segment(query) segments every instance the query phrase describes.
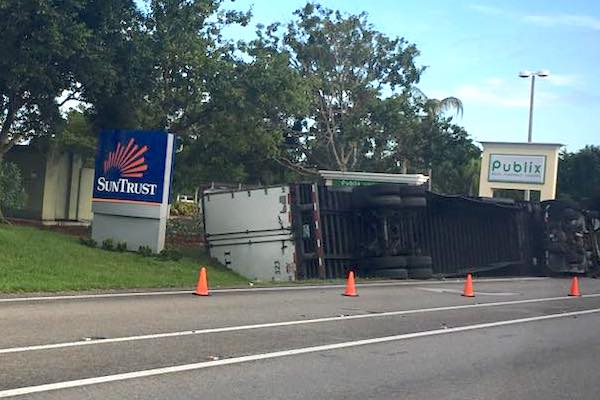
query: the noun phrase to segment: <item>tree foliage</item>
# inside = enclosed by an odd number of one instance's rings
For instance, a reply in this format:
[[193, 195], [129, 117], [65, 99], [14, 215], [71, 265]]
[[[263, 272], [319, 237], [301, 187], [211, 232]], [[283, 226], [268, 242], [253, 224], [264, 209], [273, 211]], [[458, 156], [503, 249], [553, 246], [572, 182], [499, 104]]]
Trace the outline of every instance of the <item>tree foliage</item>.
[[0, 163], [0, 223], [6, 222], [3, 215], [2, 210], [7, 208], [18, 209], [24, 205], [26, 198], [20, 171], [18, 167], [13, 163], [3, 161], [5, 162]]
[[558, 198], [573, 201], [578, 203], [584, 207], [600, 210], [600, 146], [595, 146], [587, 146], [577, 152], [562, 154], [559, 162], [558, 179]]
[[79, 63], [91, 35], [81, 18], [82, 1], [74, 0], [57, 1], [37, 0], [26, 1], [14, 0], [0, 1], [0, 21], [3, 21], [2, 40], [0, 40], [0, 158], [17, 142], [36, 136], [47, 134], [52, 124], [59, 119], [57, 97], [65, 90], [75, 90], [77, 83], [72, 68]]
[[245, 25], [249, 17], [248, 12], [227, 11], [220, 8], [224, 0], [150, 0], [144, 24], [146, 33], [145, 52], [145, 61], [150, 68], [149, 75], [149, 85], [144, 93], [143, 116], [141, 122], [142, 126], [169, 130], [184, 135], [196, 133], [208, 99], [211, 95], [209, 88], [210, 82], [218, 76], [224, 68], [228, 68], [228, 58], [233, 50], [231, 42], [223, 39], [221, 32], [224, 26], [235, 24]]
[[430, 139], [432, 147], [430, 158], [426, 165], [431, 169], [432, 189], [437, 192], [446, 194], [477, 195], [481, 160], [481, 151], [473, 142], [464, 128], [453, 124], [446, 120], [437, 123]]
[[253, 63], [233, 58], [222, 65], [218, 74], [206, 85], [210, 97], [204, 105], [204, 111], [195, 122], [195, 126], [184, 140], [184, 149], [177, 157], [176, 181], [178, 185], [193, 187], [209, 181], [262, 183], [267, 184], [284, 181], [290, 172], [283, 168], [277, 162], [283, 137], [291, 129], [287, 122], [298, 109], [306, 108], [306, 100], [299, 75], [287, 67], [287, 57], [283, 54], [273, 54], [265, 50], [252, 49]]
[[[388, 37], [369, 24], [366, 14], [346, 14], [310, 3], [295, 12], [290, 24], [257, 25], [257, 38], [236, 44], [223, 38], [223, 29], [230, 24], [248, 24], [249, 12], [224, 10], [222, 0], [145, 0], [141, 10], [133, 0], [6, 0], [0, 3], [0, 20], [10, 21], [0, 44], [0, 158], [15, 143], [37, 137], [46, 137], [36, 141], [66, 147], [91, 156], [99, 129], [126, 128], [165, 129], [179, 135], [174, 185], [183, 190], [208, 181], [271, 183], [298, 179], [297, 173], [314, 173], [317, 169], [358, 170], [381, 172], [432, 172], [440, 178], [438, 190], [457, 192], [473, 191], [473, 170], [477, 164], [478, 151], [464, 130], [445, 117], [447, 111], [463, 112], [458, 98], [428, 99], [416, 88], [424, 68], [417, 65], [418, 48], [404, 39]], [[75, 110], [61, 116], [57, 99], [61, 94], [64, 102], [74, 98], [88, 103], [85, 110]]]
[[96, 153], [97, 141], [97, 137], [88, 112], [81, 108], [69, 110], [66, 114], [64, 123], [59, 131], [49, 140], [45, 140], [46, 143], [60, 149], [73, 151], [87, 160], [93, 160]]
[[384, 133], [372, 116], [382, 104], [382, 96], [385, 91], [395, 94], [408, 93], [413, 84], [417, 83], [423, 69], [416, 66], [413, 59], [419, 54], [416, 46], [401, 38], [390, 38], [375, 29], [367, 20], [367, 14], [347, 15], [310, 3], [295, 12], [295, 19], [285, 27], [278, 23], [259, 30], [259, 38], [253, 45], [269, 48], [288, 55], [291, 68], [302, 76], [308, 88], [309, 109], [307, 114], [295, 116], [294, 141], [288, 140], [288, 154], [282, 154], [290, 162], [312, 168], [350, 170], [358, 168], [368, 155], [373, 143]]

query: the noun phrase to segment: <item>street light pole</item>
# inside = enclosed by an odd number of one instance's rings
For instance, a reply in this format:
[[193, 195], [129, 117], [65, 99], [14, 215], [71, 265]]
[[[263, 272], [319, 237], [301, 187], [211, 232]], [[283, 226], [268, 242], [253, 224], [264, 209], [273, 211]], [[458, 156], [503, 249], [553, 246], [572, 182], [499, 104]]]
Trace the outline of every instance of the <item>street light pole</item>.
[[530, 100], [529, 115], [528, 136], [528, 143], [532, 143], [532, 131], [533, 111], [534, 99], [535, 79], [535, 75], [532, 75], [531, 78]]
[[[547, 77], [549, 74], [549, 72], [545, 70], [541, 70], [537, 72], [523, 71], [519, 73], [519, 76], [523, 78], [531, 78], [530, 95], [529, 117], [528, 130], [528, 143], [532, 143], [532, 133], [533, 111], [534, 100], [535, 80], [535, 76], [543, 77]], [[524, 197], [524, 201], [530, 201], [530, 190], [525, 190]]]

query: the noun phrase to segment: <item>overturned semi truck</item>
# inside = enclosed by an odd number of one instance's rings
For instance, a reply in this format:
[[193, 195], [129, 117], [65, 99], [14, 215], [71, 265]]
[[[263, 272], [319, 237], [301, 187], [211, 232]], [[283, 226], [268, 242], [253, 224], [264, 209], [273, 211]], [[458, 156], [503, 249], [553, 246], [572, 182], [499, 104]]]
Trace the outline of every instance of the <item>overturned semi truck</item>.
[[424, 185], [401, 183], [385, 183], [360, 186], [334, 186], [317, 183], [300, 183], [249, 190], [213, 191], [205, 193], [202, 200], [206, 242], [211, 256], [251, 280], [273, 280], [277, 281], [344, 278], [350, 269], [362, 277], [411, 278], [452, 277], [471, 272], [502, 274], [547, 275], [568, 273], [597, 274], [600, 270], [600, 218], [597, 212], [582, 210], [557, 201], [534, 203], [513, 200], [440, 195], [426, 190]]

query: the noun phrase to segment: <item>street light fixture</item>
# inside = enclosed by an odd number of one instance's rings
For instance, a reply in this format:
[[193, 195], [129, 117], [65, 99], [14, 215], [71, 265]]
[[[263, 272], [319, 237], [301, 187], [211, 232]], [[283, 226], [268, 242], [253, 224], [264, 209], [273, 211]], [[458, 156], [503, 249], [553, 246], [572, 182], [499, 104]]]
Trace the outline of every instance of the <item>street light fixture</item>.
[[[535, 77], [537, 76], [541, 78], [549, 77], [549, 71], [545, 70], [541, 70], [536, 72], [532, 72], [526, 70], [519, 73], [519, 77], [524, 78], [531, 78], [530, 99], [529, 117], [528, 134], [528, 143], [532, 143], [532, 125], [533, 109], [534, 99]], [[525, 197], [526, 202], [530, 200], [530, 191], [526, 189], [524, 198]]]
[[542, 70], [535, 72], [525, 70], [519, 73], [519, 77], [524, 78], [531, 78], [530, 101], [529, 118], [528, 139], [528, 143], [532, 143], [532, 120], [534, 99], [535, 77], [537, 76], [542, 78], [550, 76], [548, 70]]

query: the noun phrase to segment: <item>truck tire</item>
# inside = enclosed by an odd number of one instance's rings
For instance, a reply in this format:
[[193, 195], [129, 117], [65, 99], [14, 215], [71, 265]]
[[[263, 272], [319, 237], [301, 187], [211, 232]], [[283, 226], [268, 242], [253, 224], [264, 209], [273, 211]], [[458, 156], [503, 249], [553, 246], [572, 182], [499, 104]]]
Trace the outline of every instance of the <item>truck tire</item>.
[[355, 190], [356, 193], [360, 193], [369, 196], [394, 195], [398, 195], [399, 193], [398, 184], [373, 184], [375, 185], [361, 186], [357, 187]]
[[374, 184], [376, 185], [362, 186], [355, 188], [354, 192], [371, 196], [393, 195], [410, 196], [416, 196], [423, 195], [426, 189], [424, 185], [418, 185], [420, 186], [405, 184]]
[[403, 256], [386, 256], [384, 257], [376, 257], [366, 258], [362, 260], [359, 266], [361, 268], [373, 270], [377, 269], [396, 268], [402, 268], [407, 266], [407, 257]]
[[431, 256], [408, 256], [407, 259], [407, 265], [410, 267], [415, 268], [419, 268], [426, 267], [431, 268], [432, 264], [432, 260]]
[[366, 207], [378, 208], [401, 208], [403, 205], [403, 200], [400, 196], [396, 195], [382, 195], [378, 196], [370, 196], [366, 197], [365, 202]]
[[400, 268], [397, 268], [393, 269], [386, 269], [374, 270], [371, 276], [378, 277], [398, 279], [407, 279], [409, 275], [408, 274], [408, 270], [406, 269]]
[[430, 279], [433, 275], [433, 269], [431, 268], [414, 268], [408, 270], [408, 277], [411, 279]]

